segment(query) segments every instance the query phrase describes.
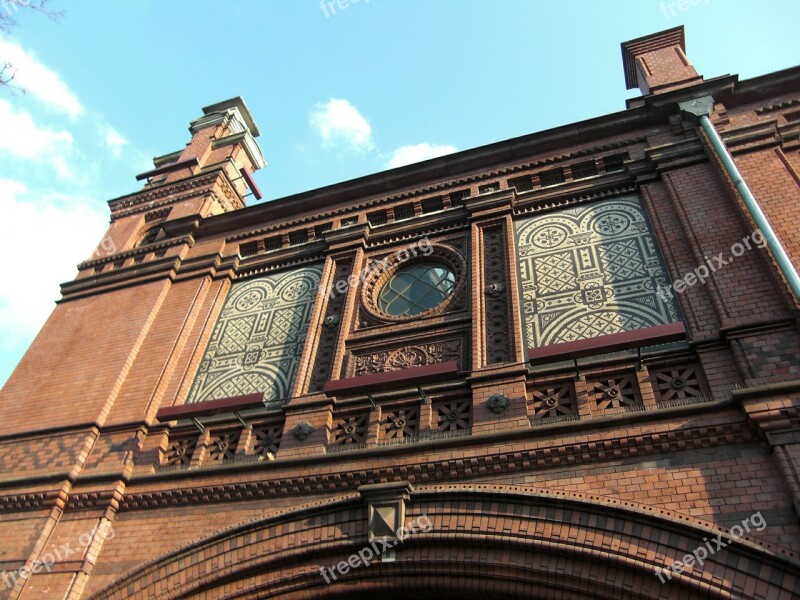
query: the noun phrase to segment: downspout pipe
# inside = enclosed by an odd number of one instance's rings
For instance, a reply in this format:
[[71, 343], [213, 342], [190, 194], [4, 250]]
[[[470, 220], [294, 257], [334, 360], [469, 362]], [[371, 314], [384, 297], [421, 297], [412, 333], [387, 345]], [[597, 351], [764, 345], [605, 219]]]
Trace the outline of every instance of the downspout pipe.
[[680, 110], [698, 121], [710, 140], [712, 148], [721, 161], [725, 169], [741, 196], [748, 211], [765, 238], [768, 246], [780, 270], [786, 279], [794, 295], [796, 302], [800, 303], [800, 277], [788, 256], [754, 196], [747, 185], [734, 160], [709, 118], [714, 108], [714, 102], [712, 97], [707, 96], [679, 103]]

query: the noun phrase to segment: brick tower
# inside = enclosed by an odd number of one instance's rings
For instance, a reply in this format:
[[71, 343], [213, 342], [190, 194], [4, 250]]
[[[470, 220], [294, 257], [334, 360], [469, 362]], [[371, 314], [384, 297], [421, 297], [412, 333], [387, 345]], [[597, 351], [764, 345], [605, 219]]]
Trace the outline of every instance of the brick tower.
[[800, 341], [796, 286], [800, 243], [800, 67], [740, 82], [737, 76], [702, 78], [688, 60], [681, 26], [621, 44], [626, 84], [643, 92], [619, 112], [248, 207], [246, 196], [261, 196], [250, 174], [266, 165], [256, 140], [260, 132], [241, 97], [209, 106], [190, 125], [191, 141], [184, 149], [155, 159], [140, 191], [110, 201], [111, 228], [73, 282], [65, 283], [55, 310], [0, 393], [0, 598], [510, 598], [791, 598], [800, 595]]

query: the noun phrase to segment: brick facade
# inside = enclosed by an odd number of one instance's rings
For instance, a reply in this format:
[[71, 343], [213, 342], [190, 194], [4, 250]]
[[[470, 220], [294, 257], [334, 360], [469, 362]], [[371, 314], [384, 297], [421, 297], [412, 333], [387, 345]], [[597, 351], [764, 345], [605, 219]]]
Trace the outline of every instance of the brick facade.
[[[112, 224], [94, 259], [85, 262], [0, 394], [0, 598], [576, 598], [788, 598], [800, 596], [800, 307], [704, 132], [677, 107], [686, 99], [714, 97], [711, 119], [795, 266], [800, 267], [800, 67], [741, 82], [733, 75], [704, 80], [686, 59], [682, 27], [622, 44], [627, 85], [643, 90], [624, 111], [246, 208], [252, 172], [265, 164], [256, 143], [259, 130], [241, 98], [212, 105], [191, 126], [192, 140], [184, 150], [157, 158], [142, 190], [109, 202]], [[452, 276], [452, 289], [413, 318], [388, 314], [379, 307], [386, 284], [412, 265], [436, 265]], [[426, 518], [429, 525], [363, 566], [346, 562], [386, 533]], [[704, 564], [671, 565], [706, 547]], [[687, 277], [703, 265], [715, 267], [704, 283]], [[282, 392], [262, 388], [272, 372]]]

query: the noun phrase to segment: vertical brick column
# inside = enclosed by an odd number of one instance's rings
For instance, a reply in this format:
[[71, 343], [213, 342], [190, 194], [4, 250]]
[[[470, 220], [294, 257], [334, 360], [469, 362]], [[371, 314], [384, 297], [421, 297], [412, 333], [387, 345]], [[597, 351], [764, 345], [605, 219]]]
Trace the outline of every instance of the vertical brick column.
[[[363, 223], [325, 232], [323, 236], [329, 248], [320, 283], [320, 289], [313, 309], [305, 347], [301, 356], [301, 363], [292, 393], [292, 400], [285, 408], [286, 418], [280, 451], [282, 457], [324, 452], [333, 422], [333, 409], [336, 400], [327, 398], [322, 392], [325, 381], [338, 378], [343, 363], [347, 334], [352, 328], [360, 271], [364, 261], [364, 247], [369, 235], [370, 225]], [[314, 429], [307, 437], [301, 434], [308, 424]]]
[[513, 223], [511, 217], [514, 189], [508, 189], [466, 199], [466, 207], [470, 213], [471, 229], [471, 258], [472, 295], [471, 300], [473, 314], [472, 333], [472, 370], [476, 371], [497, 365], [518, 364], [525, 361], [519, 313]]
[[472, 370], [470, 381], [473, 388], [473, 433], [479, 433], [529, 426], [525, 397], [525, 351], [523, 347], [517, 281], [513, 222], [511, 216], [515, 190], [508, 189], [475, 196], [466, 200], [471, 222], [472, 334]]

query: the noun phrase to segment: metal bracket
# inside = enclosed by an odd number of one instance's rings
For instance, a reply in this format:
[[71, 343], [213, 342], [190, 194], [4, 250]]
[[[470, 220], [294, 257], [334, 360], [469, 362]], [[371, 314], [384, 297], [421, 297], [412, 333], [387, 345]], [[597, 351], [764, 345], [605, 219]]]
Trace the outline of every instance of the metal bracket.
[[430, 402], [429, 398], [426, 395], [422, 389], [418, 384], [417, 389], [422, 401], [422, 404], [429, 404]]
[[368, 393], [367, 396], [373, 408], [373, 409], [377, 409], [377, 405], [376, 402], [371, 393]]
[[247, 422], [243, 419], [238, 411], [234, 411], [234, 413], [233, 413], [237, 420], [241, 423], [244, 428], [247, 428], [248, 426]]
[[699, 117], [711, 115], [714, 111], [714, 99], [710, 96], [705, 96], [678, 103], [679, 110], [695, 121], [699, 120]]
[[577, 357], [573, 359], [576, 373], [576, 380], [580, 381], [583, 380], [583, 376], [580, 370]]
[[201, 424], [197, 418], [193, 417], [192, 416], [191, 420], [201, 434], [205, 433], [205, 427]]

